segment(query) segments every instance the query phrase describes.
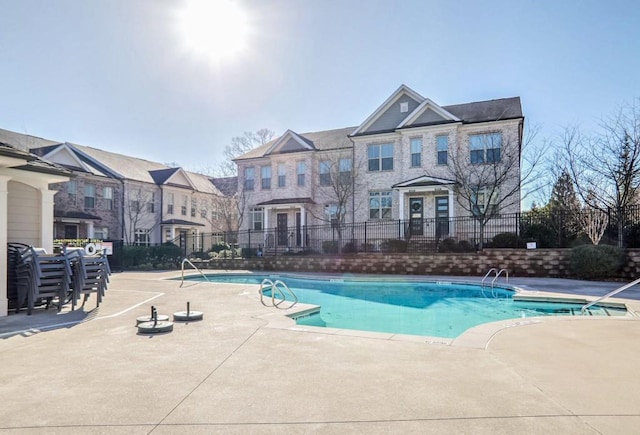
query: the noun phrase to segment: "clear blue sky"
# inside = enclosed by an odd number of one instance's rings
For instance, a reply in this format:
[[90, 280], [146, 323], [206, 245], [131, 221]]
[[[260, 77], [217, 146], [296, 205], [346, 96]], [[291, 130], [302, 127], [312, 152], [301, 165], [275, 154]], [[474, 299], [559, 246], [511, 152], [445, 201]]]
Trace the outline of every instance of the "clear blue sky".
[[588, 126], [614, 111], [619, 104], [640, 96], [640, 1], [539, 1], [359, 0], [236, 0], [246, 13], [249, 25], [245, 51], [236, 57], [216, 61], [185, 48], [185, 39], [176, 24], [184, 2], [180, 0], [0, 0], [0, 128], [86, 145], [165, 163], [174, 162], [192, 171], [213, 166], [232, 137], [266, 127], [281, 133], [290, 128], [299, 133], [358, 125], [402, 83], [443, 105], [520, 95], [526, 119], [543, 127], [542, 135], [550, 137], [563, 126], [576, 123]]

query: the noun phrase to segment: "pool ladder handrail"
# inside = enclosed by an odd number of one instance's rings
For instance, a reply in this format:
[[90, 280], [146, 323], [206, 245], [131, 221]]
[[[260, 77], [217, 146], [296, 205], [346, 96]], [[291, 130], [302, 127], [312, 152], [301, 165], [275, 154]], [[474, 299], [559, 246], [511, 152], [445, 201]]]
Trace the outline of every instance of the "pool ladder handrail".
[[484, 287], [485, 280], [487, 279], [492, 272], [495, 272], [496, 274], [491, 283], [491, 287], [493, 288], [496, 281], [502, 274], [504, 271], [506, 280], [507, 284], [508, 282], [509, 274], [507, 269], [504, 268], [499, 270], [499, 272], [497, 268], [491, 268], [485, 275], [482, 280], [481, 283], [482, 287]]
[[[485, 285], [485, 281], [493, 271], [496, 275], [491, 282], [492, 297], [496, 298], [497, 297], [494, 291], [494, 286], [497, 279], [501, 276], [504, 271], [506, 280], [507, 284], [509, 275], [508, 270], [504, 268], [499, 270], [499, 272], [497, 268], [491, 268], [485, 275], [482, 280], [481, 283], [481, 289], [483, 289]], [[484, 291], [482, 291], [482, 292], [484, 296]]]
[[587, 309], [601, 301], [607, 298], [614, 296], [623, 291], [631, 287], [640, 283], [640, 278], [632, 282], [622, 286], [598, 298], [597, 299], [582, 306], [581, 310], [581, 314], [584, 314]]
[[[281, 288], [285, 289], [293, 298], [293, 303], [287, 308], [291, 308], [298, 303], [298, 299], [296, 294], [281, 280], [277, 279], [274, 281], [268, 278], [266, 278], [261, 282], [259, 290], [260, 298], [261, 303], [265, 306], [269, 306], [264, 301], [264, 288], [271, 288], [271, 305], [277, 308], [283, 303], [286, 299], [285, 295]], [[276, 302], [275, 297], [276, 291], [280, 296], [280, 300]]]
[[205, 274], [197, 267], [187, 258], [184, 258], [181, 263], [181, 280], [180, 287], [182, 287], [184, 282], [184, 264], [187, 263], [200, 273], [201, 276], [204, 277], [207, 282], [210, 282]]

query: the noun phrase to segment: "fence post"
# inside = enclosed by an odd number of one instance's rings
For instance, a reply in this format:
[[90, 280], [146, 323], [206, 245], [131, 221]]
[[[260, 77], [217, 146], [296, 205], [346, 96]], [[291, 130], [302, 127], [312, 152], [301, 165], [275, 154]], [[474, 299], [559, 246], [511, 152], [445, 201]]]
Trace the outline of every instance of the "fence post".
[[368, 252], [367, 232], [367, 221], [365, 221], [364, 224], [364, 240], [365, 252]]

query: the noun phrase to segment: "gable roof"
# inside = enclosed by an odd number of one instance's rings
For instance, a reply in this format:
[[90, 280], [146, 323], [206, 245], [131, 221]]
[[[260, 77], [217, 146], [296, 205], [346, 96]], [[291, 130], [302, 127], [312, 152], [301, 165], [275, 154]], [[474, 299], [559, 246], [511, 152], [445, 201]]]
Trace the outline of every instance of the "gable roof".
[[[355, 127], [344, 128], [299, 134], [294, 133], [300, 138], [311, 145], [314, 148], [305, 149], [302, 147], [296, 151], [308, 151], [312, 149], [319, 151], [323, 151], [344, 148], [350, 148], [352, 144], [349, 138], [349, 134], [353, 131]], [[240, 156], [232, 160], [236, 161], [262, 157], [269, 155], [269, 150], [273, 148], [276, 143], [287, 135], [292, 130], [288, 130], [285, 134]]]
[[[34, 154], [7, 143], [0, 142], [0, 157], [6, 157], [10, 159], [16, 159], [17, 166], [11, 166], [11, 168], [29, 171], [54, 175], [60, 175], [68, 177], [74, 176], [71, 171], [53, 163], [41, 158]], [[23, 164], [18, 164], [22, 162], [27, 162]]]
[[237, 175], [232, 177], [227, 177], [211, 178], [211, 181], [222, 194], [229, 197], [234, 195], [237, 193], [238, 185], [238, 179]]
[[[423, 97], [405, 85], [401, 85], [398, 89], [359, 126], [350, 135], [355, 136], [392, 132], [398, 129], [458, 122], [469, 123], [496, 121], [500, 120], [522, 118], [522, 111], [519, 97], [506, 98], [445, 106], [441, 106], [429, 99]], [[405, 104], [406, 111], [401, 110], [400, 104]]]

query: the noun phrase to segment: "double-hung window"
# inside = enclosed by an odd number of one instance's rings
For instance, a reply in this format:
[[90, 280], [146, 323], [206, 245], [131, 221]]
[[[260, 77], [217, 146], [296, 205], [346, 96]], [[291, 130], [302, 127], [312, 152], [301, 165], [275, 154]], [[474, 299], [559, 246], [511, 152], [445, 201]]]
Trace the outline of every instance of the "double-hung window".
[[380, 171], [393, 170], [393, 144], [374, 144], [368, 146], [368, 171]]
[[138, 246], [149, 246], [150, 244], [150, 230], [148, 229], [136, 228], [135, 231], [135, 235], [134, 244]]
[[197, 204], [197, 200], [196, 198], [192, 198], [191, 201], [191, 208], [190, 213], [191, 217], [196, 217]]
[[261, 187], [264, 191], [265, 190], [271, 189], [271, 166], [262, 166], [261, 169]]
[[84, 208], [87, 209], [91, 209], [95, 208], [95, 185], [89, 184], [85, 184], [84, 189]]
[[244, 190], [246, 191], [250, 191], [254, 190], [255, 172], [255, 168], [251, 167], [244, 169]]
[[443, 135], [436, 137], [437, 157], [437, 165], [446, 165], [448, 162], [448, 136]]
[[186, 216], [187, 214], [188, 197], [187, 195], [183, 195], [182, 197], [181, 214], [182, 216]]
[[297, 164], [297, 182], [298, 186], [304, 186], [305, 184], [305, 162], [300, 160]]
[[113, 208], [113, 187], [104, 187], [103, 190], [103, 194], [104, 208], [107, 210], [112, 210]]
[[284, 164], [279, 164], [278, 167], [278, 187], [285, 187], [286, 185], [286, 165]]
[[331, 185], [331, 162], [328, 160], [324, 160], [319, 162], [319, 182], [321, 186], [327, 186]]
[[172, 215], [173, 214], [174, 206], [174, 194], [172, 193], [168, 193], [167, 198], [167, 213], [168, 215]]
[[72, 180], [67, 183], [67, 192], [70, 198], [74, 201], [75, 201], [77, 190], [77, 182], [74, 180]]
[[498, 212], [499, 192], [497, 188], [475, 187], [471, 197], [471, 202], [473, 214], [477, 216], [480, 215], [492, 215]]
[[392, 215], [392, 191], [379, 191], [377, 192], [370, 192], [369, 197], [369, 215], [370, 219], [391, 219]]
[[420, 167], [421, 165], [422, 143], [422, 138], [411, 138], [410, 141], [411, 163], [411, 167]]
[[250, 211], [250, 217], [251, 229], [254, 230], [263, 230], [263, 209], [261, 208], [252, 208]]
[[149, 201], [147, 204], [147, 209], [148, 213], [155, 213], [155, 192], [151, 192], [149, 196]]
[[470, 161], [472, 164], [493, 163], [499, 162], [501, 157], [502, 139], [502, 135], [499, 133], [490, 133], [488, 134], [478, 134], [469, 136]]
[[344, 186], [351, 183], [352, 167], [352, 158], [343, 158], [339, 160], [339, 174], [340, 184]]

